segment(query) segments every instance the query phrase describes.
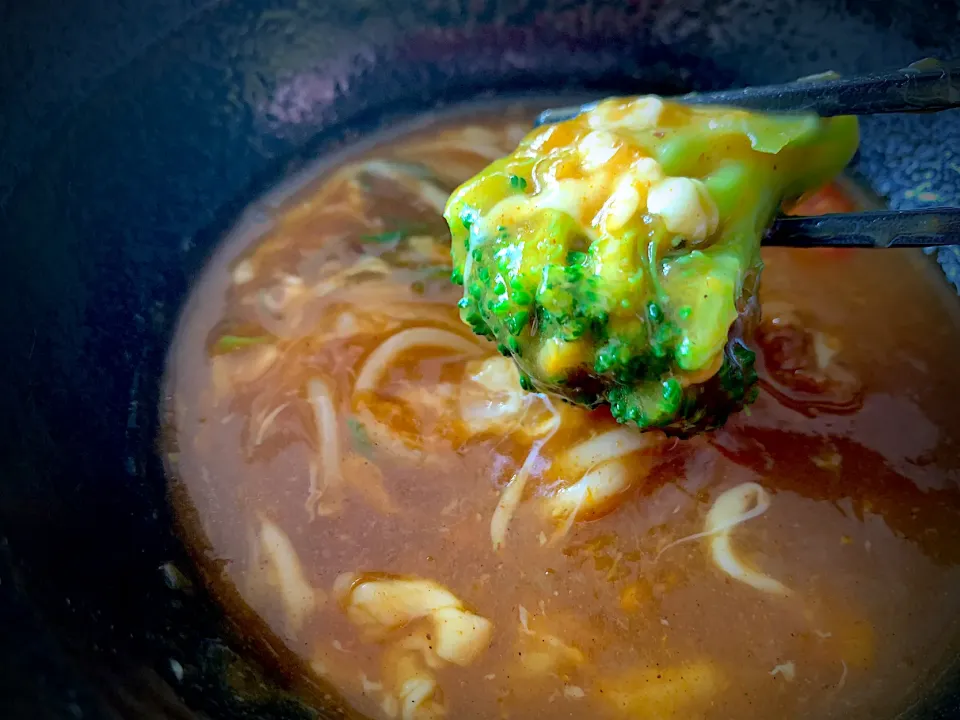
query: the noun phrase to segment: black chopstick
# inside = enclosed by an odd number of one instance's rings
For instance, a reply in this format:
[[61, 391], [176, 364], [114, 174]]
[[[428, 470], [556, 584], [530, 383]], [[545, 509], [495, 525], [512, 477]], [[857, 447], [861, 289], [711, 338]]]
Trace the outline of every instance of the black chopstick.
[[[960, 64], [923, 61], [903, 70], [844, 78], [826, 76], [782, 84], [684, 95], [672, 99], [685, 103], [721, 105], [768, 112], [812, 112], [824, 117], [842, 115], [863, 115], [906, 112], [933, 112], [960, 107]], [[929, 247], [960, 244], [960, 209], [938, 207], [923, 210], [850, 213], [810, 217], [784, 217], [777, 219], [763, 240], [766, 246], [805, 248], [814, 247], [857, 248]], [[541, 113], [534, 122], [536, 126], [565, 121], [597, 106], [595, 102], [575, 107], [549, 109]]]
[[[813, 112], [821, 116], [852, 115], [911, 112], [932, 112], [960, 107], [960, 63], [942, 64], [929, 62], [901, 70], [843, 78], [826, 77], [822, 79], [801, 80], [779, 85], [762, 86], [705, 93], [693, 93], [672, 98], [687, 104], [723, 105], [767, 112]], [[535, 126], [565, 121], [592, 107], [597, 103], [590, 103], [577, 107], [557, 108], [544, 111], [536, 119]]]
[[769, 246], [802, 248], [817, 247], [844, 248], [879, 248], [928, 247], [960, 244], [960, 208], [937, 207], [929, 209], [905, 211], [880, 211], [805, 217], [784, 217], [777, 219], [765, 236], [763, 244]]

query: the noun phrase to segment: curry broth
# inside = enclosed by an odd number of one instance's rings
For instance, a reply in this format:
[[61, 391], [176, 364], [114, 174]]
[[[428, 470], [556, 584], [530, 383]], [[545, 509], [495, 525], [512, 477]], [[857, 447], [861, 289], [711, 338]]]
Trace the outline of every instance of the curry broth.
[[[170, 358], [168, 458], [182, 511], [198, 519], [189, 540], [204, 551], [202, 565], [213, 588], [236, 594], [317, 675], [333, 684], [356, 710], [373, 717], [582, 718], [875, 717], [896, 712], [942, 663], [957, 634], [956, 611], [960, 604], [960, 509], [956, 357], [960, 356], [959, 310], [920, 252], [766, 250], [762, 292], [765, 319], [756, 339], [761, 359], [761, 397], [719, 431], [684, 442], [649, 434], [644, 446], [619, 458], [629, 474], [629, 488], [597, 506], [558, 516], [555, 497], [577, 479], [558, 469], [570, 447], [619, 427], [608, 414], [534, 399], [510, 427], [472, 432], [462, 419], [467, 375], [497, 352], [461, 327], [443, 246], [447, 229], [413, 161], [432, 169], [429, 180], [447, 191], [515, 143], [532, 114], [522, 109], [426, 127], [350, 158], [348, 166], [385, 159], [396, 164], [347, 178], [327, 170], [226, 243], [195, 289]], [[449, 661], [424, 671], [436, 682], [433, 705], [391, 704], [390, 659], [410, 637], [433, 639], [425, 616], [370, 639], [335, 588], [338, 576], [359, 571], [433, 580], [459, 599], [458, 611], [490, 621], [489, 642], [463, 666]], [[710, 509], [725, 491], [755, 482], [768, 492], [769, 509], [729, 530], [729, 542], [744, 565], [784, 585], [781, 595], [761, 591], [721, 570], [703, 533]], [[420, 345], [395, 356], [368, 391], [351, 391], [378, 346], [409, 328], [427, 328], [462, 338], [462, 351]], [[303, 603], [286, 604], [275, 580], [263, 580], [265, 523], [284, 534], [299, 559]], [[526, 467], [528, 480], [497, 551], [491, 522], [511, 480]], [[317, 404], [316, 388], [329, 391], [341, 463], [336, 485]], [[817, 210], [844, 209], [847, 198], [827, 193], [814, 198]]]

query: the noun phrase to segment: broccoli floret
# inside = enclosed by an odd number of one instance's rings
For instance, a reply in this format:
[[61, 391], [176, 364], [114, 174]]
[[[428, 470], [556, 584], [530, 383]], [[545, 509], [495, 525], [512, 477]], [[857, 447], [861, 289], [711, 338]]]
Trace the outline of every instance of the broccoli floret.
[[452, 193], [444, 214], [452, 233], [453, 281], [464, 285], [461, 319], [516, 360], [527, 387], [555, 393], [588, 407], [607, 402], [617, 420], [682, 435], [721, 425], [730, 413], [755, 398], [754, 353], [742, 342], [758, 319], [756, 293], [761, 269], [760, 240], [781, 204], [827, 182], [849, 162], [859, 142], [856, 118], [822, 119], [814, 115], [765, 115], [727, 108], [686, 106], [651, 97], [608, 100], [573, 120], [533, 130], [511, 155], [495, 162]]

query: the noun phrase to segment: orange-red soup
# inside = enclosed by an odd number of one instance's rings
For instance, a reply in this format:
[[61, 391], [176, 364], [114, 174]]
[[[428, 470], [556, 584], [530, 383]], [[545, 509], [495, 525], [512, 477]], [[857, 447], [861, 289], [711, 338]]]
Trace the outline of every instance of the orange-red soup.
[[[280, 201], [271, 200], [226, 243], [194, 291], [169, 361], [169, 464], [185, 526], [211, 585], [242, 618], [252, 613], [300, 660], [304, 671], [333, 686], [353, 709], [374, 718], [815, 718], [892, 717], [941, 666], [956, 637], [960, 597], [960, 509], [956, 358], [960, 353], [956, 302], [920, 252], [766, 250], [762, 289], [764, 319], [753, 342], [761, 358], [761, 398], [720, 431], [684, 442], [622, 428], [603, 411], [591, 412], [520, 390], [510, 364], [460, 323], [449, 275], [448, 236], [440, 211], [448, 190], [512, 147], [530, 119], [523, 109], [433, 124], [382, 142], [320, 173]], [[835, 188], [811, 201], [818, 212], [848, 209], [850, 200]]]

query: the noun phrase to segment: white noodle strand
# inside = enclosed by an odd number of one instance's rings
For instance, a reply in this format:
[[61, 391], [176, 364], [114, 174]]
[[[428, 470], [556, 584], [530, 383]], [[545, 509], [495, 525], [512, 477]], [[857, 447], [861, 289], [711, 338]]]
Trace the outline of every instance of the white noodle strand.
[[[318, 436], [321, 459], [321, 474], [315, 490], [315, 502], [316, 512], [321, 515], [334, 514], [339, 508], [339, 499], [337, 495], [342, 489], [343, 479], [341, 469], [341, 446], [336, 411], [331, 390], [325, 382], [316, 378], [309, 381], [307, 388], [309, 401], [313, 409]], [[329, 497], [331, 490], [335, 495], [334, 499]]]
[[560, 425], [560, 415], [548, 398], [544, 395], [537, 395], [549, 410], [554, 421], [547, 435], [533, 444], [521, 467], [503, 490], [491, 520], [491, 537], [495, 551], [499, 551], [504, 545], [508, 527], [519, 506], [532, 469], [537, 460], [544, 445], [553, 437]]
[[418, 347], [433, 347], [444, 348], [456, 353], [471, 355], [481, 354], [483, 350], [478, 343], [450, 331], [427, 327], [418, 327], [404, 330], [392, 336], [373, 351], [367, 359], [359, 373], [354, 388], [355, 393], [369, 391], [374, 389], [390, 364], [402, 353]]
[[708, 513], [707, 529], [701, 532], [688, 535], [671, 542], [660, 550], [654, 561], [659, 560], [662, 555], [677, 545], [723, 533], [742, 523], [746, 522], [761, 515], [766, 512], [770, 505], [769, 495], [762, 487], [755, 483], [744, 483], [723, 493], [715, 502], [710, 511], [712, 513], [722, 498], [732, 491], [745, 488], [754, 492], [759, 487], [755, 504], [751, 509], [714, 526], [711, 526]]

